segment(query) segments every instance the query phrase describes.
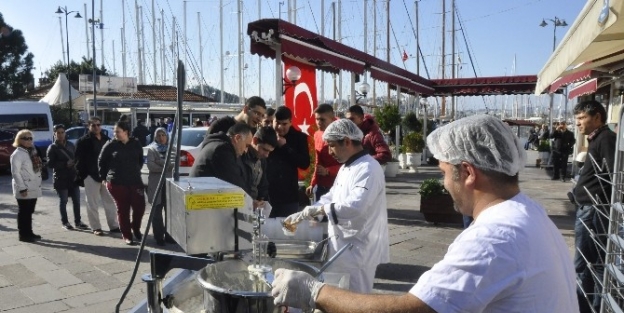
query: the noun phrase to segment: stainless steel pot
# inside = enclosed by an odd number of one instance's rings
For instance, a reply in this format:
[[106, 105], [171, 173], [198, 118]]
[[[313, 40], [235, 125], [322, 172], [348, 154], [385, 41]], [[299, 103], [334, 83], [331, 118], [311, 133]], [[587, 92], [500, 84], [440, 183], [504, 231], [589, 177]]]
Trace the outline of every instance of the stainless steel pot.
[[[271, 289], [265, 281], [259, 279], [248, 271], [248, 267], [251, 263], [238, 259], [231, 259], [209, 265], [203, 269], [198, 274], [197, 279], [204, 291], [204, 311], [209, 312], [234, 313], [243, 313], [280, 312], [279, 308], [273, 305], [273, 299], [270, 294]], [[314, 267], [301, 263], [293, 261], [276, 259], [270, 259], [269, 264], [274, 271], [279, 268], [284, 268], [292, 270], [304, 271], [316, 277], [317, 270]]]

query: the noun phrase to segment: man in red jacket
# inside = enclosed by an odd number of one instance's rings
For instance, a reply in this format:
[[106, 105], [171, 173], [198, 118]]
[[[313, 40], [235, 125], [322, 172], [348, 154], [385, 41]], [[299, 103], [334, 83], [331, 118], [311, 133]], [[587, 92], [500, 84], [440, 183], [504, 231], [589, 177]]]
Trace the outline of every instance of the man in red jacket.
[[392, 157], [389, 147], [385, 141], [377, 123], [372, 115], [367, 114], [365, 115], [362, 108], [358, 105], [350, 106], [346, 113], [346, 117], [355, 123], [360, 129], [363, 132], [364, 136], [362, 143], [364, 149], [368, 151], [371, 156], [381, 164], [385, 164], [390, 161], [391, 161]]
[[328, 104], [320, 104], [314, 112], [318, 130], [314, 133], [315, 161], [315, 169], [309, 186], [306, 190], [307, 197], [311, 196], [315, 186], [316, 186], [316, 190], [314, 193], [315, 203], [323, 195], [329, 191], [333, 184], [341, 165], [338, 161], [329, 154], [329, 149], [327, 144], [323, 139], [323, 134], [328, 125], [335, 120], [334, 112], [332, 106]]

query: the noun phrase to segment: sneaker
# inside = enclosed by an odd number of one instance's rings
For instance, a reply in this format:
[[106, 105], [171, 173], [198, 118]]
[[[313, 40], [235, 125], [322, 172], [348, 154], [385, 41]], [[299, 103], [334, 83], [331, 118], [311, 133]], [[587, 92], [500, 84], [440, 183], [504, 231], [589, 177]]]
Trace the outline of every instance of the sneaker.
[[81, 222], [79, 222], [75, 224], [76, 228], [83, 230], [87, 230], [90, 228], [87, 225]]
[[126, 245], [131, 245], [129, 246], [135, 245], [134, 241], [133, 241], [130, 239], [124, 239], [124, 241]]
[[108, 232], [113, 233], [121, 233], [121, 232], [120, 228], [115, 228], [113, 229], [112, 229]]
[[97, 230], [93, 230], [93, 234], [97, 236], [101, 236], [103, 235], [103, 231], [100, 229], [95, 229]]
[[75, 228], [69, 223], [65, 223], [61, 226], [66, 230], [72, 230]]
[[42, 238], [41, 236], [33, 233], [31, 233], [31, 237], [36, 240], [41, 240]]

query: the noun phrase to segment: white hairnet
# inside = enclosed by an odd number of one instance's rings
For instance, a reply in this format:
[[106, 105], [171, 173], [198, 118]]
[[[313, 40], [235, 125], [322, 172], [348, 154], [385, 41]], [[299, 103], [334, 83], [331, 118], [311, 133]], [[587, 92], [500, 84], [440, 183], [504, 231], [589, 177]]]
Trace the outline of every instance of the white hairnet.
[[355, 123], [348, 119], [340, 119], [331, 123], [326, 129], [323, 134], [323, 140], [328, 141], [337, 141], [342, 140], [346, 138], [350, 138], [351, 140], [362, 141], [363, 137], [363, 133], [362, 132]]
[[526, 163], [526, 154], [517, 136], [514, 135], [510, 127], [499, 119], [488, 115], [477, 115], [461, 119], [436, 129], [427, 138], [427, 144], [436, 159], [455, 165], [465, 161], [480, 169], [496, 171], [511, 176], [515, 176]]

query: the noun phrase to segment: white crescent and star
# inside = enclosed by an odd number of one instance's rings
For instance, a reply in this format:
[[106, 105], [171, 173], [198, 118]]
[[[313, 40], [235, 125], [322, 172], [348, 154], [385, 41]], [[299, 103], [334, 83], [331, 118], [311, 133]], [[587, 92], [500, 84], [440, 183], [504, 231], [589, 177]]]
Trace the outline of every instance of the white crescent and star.
[[[303, 119], [303, 124], [298, 125], [299, 129], [304, 133], [309, 136], [308, 129], [311, 125], [307, 124], [306, 118], [313, 116], [314, 108], [314, 104], [310, 89], [307, 83], [303, 82], [296, 85], [294, 91], [293, 100], [294, 102], [299, 94], [303, 93], [307, 96], [310, 107], [310, 115]], [[298, 116], [296, 112], [297, 107], [295, 104], [293, 112], [294, 116]]]

